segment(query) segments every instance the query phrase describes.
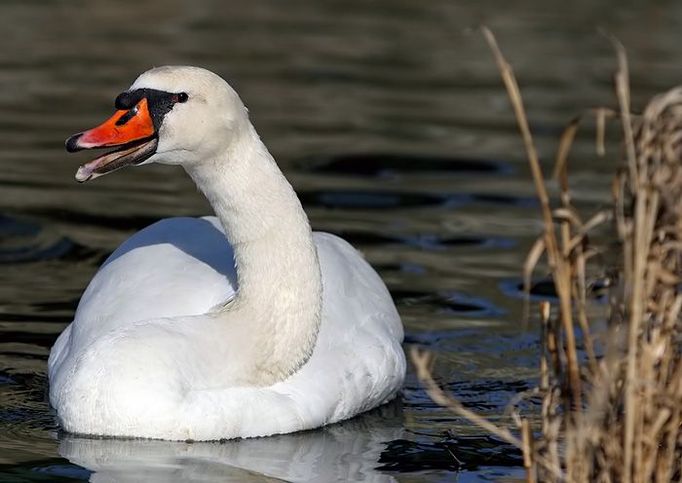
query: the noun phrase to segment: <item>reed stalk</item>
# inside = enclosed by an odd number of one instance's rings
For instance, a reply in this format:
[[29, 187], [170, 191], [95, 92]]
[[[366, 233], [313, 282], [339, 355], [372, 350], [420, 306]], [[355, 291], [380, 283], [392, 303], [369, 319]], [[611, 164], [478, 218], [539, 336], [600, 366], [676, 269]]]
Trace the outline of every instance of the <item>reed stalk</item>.
[[[430, 367], [433, 361], [429, 354], [413, 349], [411, 354], [419, 379], [426, 385], [428, 394], [437, 402], [522, 450], [528, 481], [615, 482], [664, 482], [682, 479], [682, 297], [680, 280], [682, 269], [682, 86], [652, 98], [640, 116], [632, 114], [627, 59], [623, 46], [612, 37], [618, 65], [614, 80], [618, 109], [594, 109], [587, 112], [596, 118], [598, 155], [603, 155], [605, 125], [608, 120], [620, 121], [624, 151], [623, 167], [613, 175], [613, 206], [584, 219], [572, 203], [570, 193], [569, 158], [572, 144], [584, 115], [571, 120], [559, 142], [554, 172], [559, 188], [557, 207], [553, 207], [513, 70], [504, 57], [493, 34], [485, 27], [482, 32], [492, 51], [508, 93], [524, 143], [545, 229], [530, 251], [523, 272], [526, 287], [536, 267], [543, 259], [553, 279], [558, 301], [553, 311], [548, 301], [540, 304], [541, 347], [537, 394], [541, 394], [539, 425], [533, 426], [533, 419], [514, 414], [515, 428], [500, 428], [464, 407], [440, 389], [431, 376]], [[604, 324], [589, 320], [590, 278], [595, 273], [610, 273], [610, 312]], [[603, 250], [587, 236], [598, 226], [618, 243], [617, 263], [605, 267], [603, 257], [595, 257]]]

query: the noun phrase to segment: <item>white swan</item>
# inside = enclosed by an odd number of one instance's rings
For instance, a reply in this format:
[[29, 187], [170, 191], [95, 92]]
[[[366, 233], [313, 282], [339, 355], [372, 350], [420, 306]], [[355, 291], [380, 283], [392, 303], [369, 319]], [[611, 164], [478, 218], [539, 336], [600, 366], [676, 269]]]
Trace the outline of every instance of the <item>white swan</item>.
[[339, 237], [324, 233], [312, 233], [306, 216], [294, 192], [254, 130], [242, 101], [225, 81], [209, 71], [193, 67], [162, 67], [145, 72], [116, 101], [117, 112], [104, 124], [68, 139], [67, 150], [113, 147], [117, 149], [80, 167], [75, 178], [82, 182], [127, 165], [153, 162], [182, 165], [210, 202], [217, 217], [164, 219], [131, 237], [112, 254], [91, 281], [80, 302], [73, 322], [61, 333], [49, 356], [50, 400], [64, 429], [73, 433], [182, 440], [209, 440], [270, 435], [318, 427], [351, 417], [394, 398], [404, 379], [403, 327], [385, 284], [357, 251]]

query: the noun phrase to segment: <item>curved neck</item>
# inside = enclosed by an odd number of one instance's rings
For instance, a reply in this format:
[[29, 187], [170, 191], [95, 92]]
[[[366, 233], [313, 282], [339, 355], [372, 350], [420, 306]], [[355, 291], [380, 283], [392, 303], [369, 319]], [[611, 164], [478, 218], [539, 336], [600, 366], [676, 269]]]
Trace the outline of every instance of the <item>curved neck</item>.
[[316, 341], [321, 315], [322, 284], [319, 264], [310, 226], [306, 215], [294, 191], [249, 123], [248, 127], [234, 137], [228, 149], [216, 157], [184, 168], [207, 198], [224, 228], [227, 237], [233, 248], [238, 278], [238, 291], [235, 299], [221, 315], [226, 317], [226, 323], [241, 327], [248, 337], [240, 337], [240, 343], [253, 344], [248, 350], [250, 362], [245, 370], [248, 382], [265, 385], [284, 379], [294, 372], [310, 357]]

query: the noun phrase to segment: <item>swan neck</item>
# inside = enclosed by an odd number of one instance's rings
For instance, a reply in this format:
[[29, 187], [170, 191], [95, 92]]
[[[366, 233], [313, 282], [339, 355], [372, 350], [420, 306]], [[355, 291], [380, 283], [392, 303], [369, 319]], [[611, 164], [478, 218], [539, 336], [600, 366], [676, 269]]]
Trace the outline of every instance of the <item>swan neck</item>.
[[219, 156], [186, 169], [207, 198], [224, 228], [226, 236], [233, 247], [238, 278], [237, 296], [224, 313], [230, 324], [247, 324], [249, 336], [247, 343], [253, 343], [250, 383], [269, 384], [282, 380], [297, 370], [311, 355], [318, 333], [321, 315], [322, 284], [319, 263], [308, 219], [294, 191], [261, 141], [251, 125]]

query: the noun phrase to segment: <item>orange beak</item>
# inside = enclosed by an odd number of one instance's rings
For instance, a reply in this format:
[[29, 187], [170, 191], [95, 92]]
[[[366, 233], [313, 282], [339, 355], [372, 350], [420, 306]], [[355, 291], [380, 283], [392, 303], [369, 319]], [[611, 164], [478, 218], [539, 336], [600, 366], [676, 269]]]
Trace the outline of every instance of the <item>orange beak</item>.
[[132, 164], [140, 164], [154, 154], [158, 141], [153, 120], [149, 110], [147, 98], [143, 98], [139, 103], [129, 110], [119, 110], [110, 118], [99, 126], [70, 137], [66, 142], [67, 151], [72, 152], [88, 149], [115, 147], [120, 147], [81, 166], [76, 174], [76, 178], [79, 182], [83, 182]]

